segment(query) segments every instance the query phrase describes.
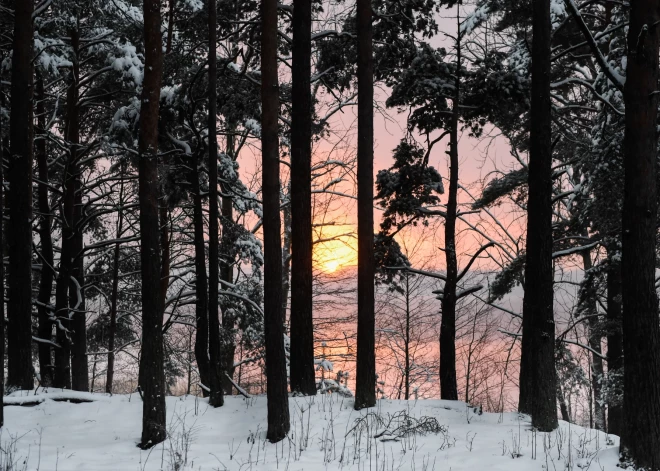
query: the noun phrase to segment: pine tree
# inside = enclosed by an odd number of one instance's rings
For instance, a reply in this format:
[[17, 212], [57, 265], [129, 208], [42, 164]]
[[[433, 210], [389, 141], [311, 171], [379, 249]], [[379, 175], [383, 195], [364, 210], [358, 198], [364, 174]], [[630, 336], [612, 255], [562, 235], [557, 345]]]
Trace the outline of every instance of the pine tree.
[[313, 277], [312, 262], [313, 252], [312, 229], [311, 170], [312, 108], [310, 87], [311, 65], [311, 42], [312, 4], [311, 0], [296, 0], [294, 4], [293, 19], [291, 150], [291, 285], [295, 287], [295, 295], [291, 297], [290, 332], [291, 343], [290, 350], [290, 382], [292, 392], [307, 395], [316, 395], [314, 363], [312, 295], [312, 281]]
[[163, 352], [163, 308], [160, 287], [161, 270], [159, 234], [158, 185], [158, 130], [160, 89], [162, 73], [161, 0], [145, 0], [143, 9], [144, 15], [145, 63], [140, 115], [139, 142], [139, 187], [142, 299], [142, 354], [140, 360], [139, 384], [142, 389], [143, 401], [143, 414], [141, 448], [149, 448], [165, 440], [166, 436], [164, 357]]
[[358, 238], [358, 285], [357, 290], [358, 306], [357, 352], [355, 410], [376, 406], [375, 323], [374, 296], [375, 260], [374, 256], [373, 175], [373, 56], [372, 33], [372, 8], [370, 0], [357, 0], [357, 47], [358, 115], [357, 144]]
[[8, 294], [9, 299], [7, 304], [8, 314], [7, 334], [8, 338], [8, 366], [7, 389], [32, 389], [34, 384], [31, 353], [32, 341], [31, 325], [32, 315], [32, 216], [32, 168], [33, 146], [32, 118], [33, 58], [33, 25], [32, 16], [34, 9], [34, 0], [15, 2], [13, 46], [11, 78], [10, 127], [10, 143], [7, 178], [9, 185], [9, 191], [6, 203], [9, 208], [8, 252], [9, 258]]
[[217, 31], [216, 19], [217, 13], [215, 0], [208, 0], [208, 18], [209, 74], [208, 140], [209, 178], [209, 313], [208, 317], [209, 333], [209, 355], [210, 389], [209, 404], [215, 407], [223, 406], [224, 401], [222, 383], [223, 372], [219, 312], [218, 288], [219, 282], [219, 262], [218, 258], [219, 240], [218, 177], [217, 138], [217, 88], [217, 58], [216, 43]]
[[532, 85], [529, 173], [528, 182], [529, 187], [525, 279], [525, 293], [523, 303], [523, 316], [519, 408], [520, 412], [532, 414], [532, 425], [542, 431], [554, 430], [558, 425], [556, 410], [556, 401], [555, 340], [553, 304], [552, 225], [552, 160], [550, 88], [551, 44], [550, 0], [537, 0], [533, 6]]
[[279, 108], [279, 95], [277, 61], [277, 0], [261, 0], [261, 89], [262, 111], [261, 127], [263, 226], [264, 250], [264, 310], [268, 420], [267, 439], [275, 443], [284, 439], [290, 428], [287, 387], [286, 362], [284, 346], [284, 328], [281, 315], [282, 281], [281, 239], [280, 228], [280, 196], [278, 128]]
[[657, 26], [660, 21], [660, 0], [635, 0], [631, 2], [626, 77], [624, 89], [625, 115], [625, 149], [624, 174], [622, 277], [624, 365], [624, 416], [626, 421], [622, 437], [622, 451], [641, 469], [660, 470], [660, 450], [657, 440], [660, 435], [660, 326], [658, 322], [658, 302], [655, 284], [655, 270], [658, 204], [657, 199], [657, 163], [658, 143], [657, 120], [659, 99], [658, 95], [660, 31]]

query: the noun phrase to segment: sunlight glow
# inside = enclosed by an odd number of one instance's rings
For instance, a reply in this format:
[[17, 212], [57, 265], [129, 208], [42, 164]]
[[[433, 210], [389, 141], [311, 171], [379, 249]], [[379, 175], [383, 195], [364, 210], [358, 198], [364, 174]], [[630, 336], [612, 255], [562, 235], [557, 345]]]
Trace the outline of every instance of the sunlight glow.
[[317, 242], [314, 246], [314, 266], [325, 273], [335, 273], [349, 267], [357, 265], [357, 258], [356, 241], [352, 234], [347, 234], [347, 228], [329, 227], [325, 227], [323, 231], [315, 233], [314, 237]]

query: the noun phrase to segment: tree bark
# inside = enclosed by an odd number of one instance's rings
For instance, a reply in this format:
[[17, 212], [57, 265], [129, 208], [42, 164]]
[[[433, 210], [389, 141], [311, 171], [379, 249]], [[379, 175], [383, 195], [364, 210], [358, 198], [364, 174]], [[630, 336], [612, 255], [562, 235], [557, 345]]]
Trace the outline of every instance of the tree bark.
[[[621, 267], [618, 261], [613, 260], [615, 253], [618, 253], [618, 248], [608, 248], [609, 265], [607, 271], [607, 362], [608, 376], [613, 376], [622, 373], [623, 363], [622, 311], [621, 304], [621, 292], [622, 288], [621, 271]], [[623, 409], [623, 404], [608, 402], [607, 406], [608, 408], [607, 429], [608, 433], [621, 436], [624, 424]]]
[[[600, 323], [597, 317], [591, 317], [586, 321], [589, 328], [589, 337], [588, 341], [590, 348], [593, 349], [591, 362], [593, 399], [594, 423], [596, 430], [606, 430], [605, 408], [602, 395], [602, 382], [604, 379], [604, 367], [603, 360], [601, 356], [601, 349], [602, 331]], [[585, 273], [593, 267], [589, 250], [582, 253], [583, 265]], [[588, 315], [593, 315], [597, 314], [596, 300], [594, 300], [588, 311]]]
[[405, 363], [405, 370], [404, 374], [405, 380], [405, 394], [404, 399], [409, 401], [410, 395], [410, 319], [411, 315], [410, 308], [410, 293], [409, 280], [410, 274], [405, 271], [405, 297], [406, 309], [405, 313], [406, 317], [404, 345]]
[[356, 383], [355, 410], [376, 405], [375, 332], [374, 281], [375, 274], [373, 198], [373, 58], [372, 35], [372, 8], [370, 0], [357, 0], [357, 39], [358, 121], [357, 166], [358, 218], [358, 309]]
[[556, 404], [557, 381], [555, 366], [555, 334], [553, 310], [552, 223], [552, 161], [550, 88], [551, 50], [550, 0], [535, 0], [533, 4], [532, 87], [529, 171], [529, 187], [524, 299], [523, 304], [523, 315], [519, 411], [532, 415], [532, 425], [541, 431], [551, 431], [558, 427]]
[[224, 404], [222, 352], [219, 304], [219, 259], [218, 255], [219, 243], [218, 175], [217, 129], [217, 95], [216, 86], [217, 62], [216, 39], [217, 35], [216, 24], [216, 0], [209, 0], [209, 22], [208, 26], [209, 42], [209, 104], [208, 123], [209, 135], [208, 139], [209, 175], [209, 348], [210, 370], [210, 391], [209, 404], [214, 407], [219, 407]]
[[160, 291], [161, 267], [159, 238], [158, 175], [158, 134], [159, 102], [162, 73], [161, 0], [144, 0], [145, 65], [141, 103], [139, 138], [139, 191], [142, 295], [142, 350], [140, 360], [140, 386], [143, 392], [143, 415], [141, 447], [147, 449], [166, 439], [166, 429], [165, 384], [162, 328], [164, 308]]
[[[222, 317], [223, 340], [222, 349], [222, 365], [227, 376], [223, 375], [223, 387], [225, 395], [231, 395], [233, 386], [227, 377], [233, 378], [234, 372], [235, 338], [234, 334], [235, 322], [234, 316], [230, 314], [223, 304], [221, 305]], [[231, 224], [233, 223], [233, 202], [229, 191], [223, 191], [221, 213], [222, 211], [222, 232], [223, 242], [221, 246], [224, 250], [219, 254], [220, 276], [221, 280], [231, 284], [233, 281], [233, 265], [228, 252], [231, 243], [227, 233]], [[230, 126], [230, 131], [227, 137], [227, 153], [234, 161], [236, 158], [236, 153], [233, 132], [233, 126]]]
[[[114, 375], [115, 353], [115, 342], [117, 327], [117, 317], [118, 297], [120, 246], [118, 241], [114, 246], [113, 261], [112, 286], [108, 348], [108, 358], [106, 382], [106, 393], [112, 394]], [[124, 184], [125, 162], [122, 160], [120, 168], [120, 179], [119, 202], [116, 238], [120, 239], [123, 233], [123, 224]]]
[[[43, 136], [35, 142], [37, 166], [39, 174], [38, 195], [38, 205], [40, 216], [39, 234], [41, 250], [42, 266], [38, 297], [38, 337], [47, 341], [52, 339], [51, 301], [53, 282], [55, 277], [54, 266], [54, 254], [51, 233], [51, 219], [48, 189], [49, 177], [46, 150], [45, 128], [46, 124], [45, 97], [42, 75], [37, 74], [37, 119], [39, 131]], [[40, 375], [40, 384], [44, 387], [52, 386], [53, 374], [52, 351], [50, 343], [38, 342], [38, 351]]]
[[[206, 267], [205, 242], [204, 237], [204, 222], [201, 191], [199, 181], [198, 163], [196, 155], [191, 165], [191, 183], [193, 195], [193, 214], [196, 282], [195, 281], [196, 302], [195, 306], [196, 312], [196, 330], [194, 352], [201, 382], [206, 388], [210, 388], [208, 345], [209, 338], [208, 327], [208, 292], [207, 288], [208, 282]], [[208, 390], [202, 389], [203, 395], [208, 397]]]
[[278, 132], [279, 101], [277, 50], [277, 0], [261, 0], [261, 17], [262, 25], [261, 48], [262, 156], [262, 181], [264, 253], [264, 318], [266, 353], [266, 370], [268, 421], [267, 439], [272, 442], [279, 442], [285, 437], [290, 428], [287, 386], [286, 361], [284, 346], [284, 328], [281, 317], [282, 287], [281, 281], [282, 267], [281, 252], [279, 155]]
[[657, 222], [657, 156], [658, 139], [657, 126], [659, 65], [658, 60], [660, 41], [660, 0], [636, 0], [631, 2], [628, 38], [628, 56], [624, 97], [626, 111], [625, 122], [625, 140], [622, 267], [624, 374], [624, 414], [626, 422], [621, 439], [622, 450], [640, 469], [660, 470], [660, 448], [657, 441], [660, 436], [660, 325], [658, 321], [658, 301], [655, 288], [655, 273]]
[[295, 0], [293, 16], [292, 79], [291, 172], [291, 241], [292, 245], [291, 272], [291, 284], [296, 290], [296, 295], [291, 297], [290, 330], [290, 385], [292, 392], [304, 395], [316, 395], [314, 364], [312, 290], [313, 268], [312, 264], [313, 252], [312, 227], [311, 168], [312, 112], [311, 82], [311, 41], [312, 11], [311, 0]]
[[34, 384], [31, 352], [32, 342], [31, 324], [32, 310], [32, 222], [32, 88], [33, 30], [32, 15], [34, 8], [34, 0], [15, 1], [12, 66], [11, 71], [10, 134], [10, 153], [8, 161], [8, 181], [10, 189], [7, 200], [9, 208], [8, 253], [9, 257], [8, 300], [8, 366], [7, 389], [32, 389]]
[[[74, 273], [73, 260], [75, 253], [76, 216], [75, 212], [76, 190], [78, 176], [79, 129], [78, 83], [79, 73], [79, 66], [77, 58], [78, 42], [78, 32], [75, 28], [70, 31], [73, 59], [70, 82], [67, 92], [66, 125], [66, 131], [65, 135], [68, 146], [69, 154], [63, 177], [63, 194], [60, 211], [62, 231], [59, 270], [56, 285], [56, 297], [55, 312], [57, 319], [56, 339], [59, 346], [55, 352], [55, 365], [54, 386], [60, 388], [71, 388], [71, 364], [72, 322], [74, 314], [69, 299], [69, 293]], [[76, 298], [74, 292], [72, 298]]]
[[[4, 183], [4, 164], [0, 166], [0, 255], [3, 259], [3, 263], [0, 263], [0, 294], [3, 300], [0, 304], [0, 365], [4, 365], [5, 357], [5, 333], [6, 329], [5, 324], [5, 304], [4, 300], [5, 294], [5, 278], [4, 255], [5, 251], [4, 224], [5, 202]], [[7, 142], [6, 137], [4, 139], [0, 138], [0, 158], [6, 161]], [[0, 373], [0, 391], [5, 392], [5, 382], [4, 367]], [[0, 406], [0, 428], [4, 426], [4, 402]], [[5, 106], [4, 94], [0, 99], [1, 106]], [[0, 115], [0, 124], [4, 124]]]
[[82, 186], [80, 169], [78, 169], [75, 179], [74, 235], [72, 243], [74, 259], [72, 265], [72, 277], [69, 285], [69, 303], [72, 310], [72, 340], [71, 357], [72, 389], [79, 391], [89, 391], [89, 376], [87, 354], [86, 310], [85, 305], [84, 275], [83, 230], [81, 223], [83, 218], [82, 205]]
[[452, 107], [452, 113], [450, 133], [450, 168], [448, 198], [445, 222], [445, 246], [446, 280], [444, 286], [441, 304], [442, 312], [440, 334], [440, 377], [441, 399], [458, 400], [456, 372], [456, 349], [455, 345], [456, 331], [456, 291], [458, 279], [458, 271], [456, 251], [456, 233], [458, 178], [458, 134], [460, 93], [461, 39], [459, 34], [456, 43], [457, 52], [455, 88]]

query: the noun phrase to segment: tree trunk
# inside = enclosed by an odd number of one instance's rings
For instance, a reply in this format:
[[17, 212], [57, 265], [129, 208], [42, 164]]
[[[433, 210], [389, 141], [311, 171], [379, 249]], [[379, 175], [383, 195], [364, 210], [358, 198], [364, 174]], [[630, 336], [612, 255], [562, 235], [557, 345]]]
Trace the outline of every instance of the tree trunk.
[[[73, 64], [70, 83], [67, 92], [66, 125], [66, 131], [65, 135], [69, 150], [69, 157], [64, 169], [63, 184], [63, 195], [60, 209], [62, 230], [59, 271], [56, 284], [56, 298], [55, 311], [57, 319], [57, 326], [56, 336], [59, 347], [55, 352], [55, 365], [54, 386], [60, 388], [71, 388], [71, 363], [70, 363], [72, 323], [74, 312], [69, 300], [69, 292], [74, 273], [73, 260], [75, 253], [75, 246], [76, 216], [75, 212], [76, 194], [76, 184], [78, 177], [79, 123], [78, 88], [79, 67], [77, 58], [78, 42], [78, 31], [73, 28], [70, 32], [73, 54]], [[76, 298], [74, 292], [72, 298]]]
[[405, 370], [404, 374], [405, 380], [405, 394], [404, 399], [409, 401], [410, 395], [410, 314], [411, 316], [410, 307], [410, 300], [409, 273], [405, 271], [406, 292], [405, 290], [406, 313], [406, 320], [404, 345], [405, 363]]
[[87, 356], [87, 341], [84, 279], [83, 228], [81, 224], [83, 216], [82, 207], [82, 184], [79, 168], [75, 178], [75, 199], [74, 218], [75, 230], [72, 243], [74, 259], [72, 266], [72, 276], [69, 289], [69, 302], [72, 309], [72, 342], [71, 355], [72, 389], [79, 391], [89, 391], [89, 376]]
[[[623, 363], [622, 311], [621, 306], [621, 292], [622, 288], [621, 271], [621, 267], [619, 262], [614, 260], [614, 254], [618, 252], [618, 247], [608, 248], [609, 263], [607, 271], [607, 362], [608, 376], [611, 377], [622, 373]], [[607, 429], [608, 433], [621, 436], [624, 424], [623, 411], [623, 404], [608, 402], [608, 412]]]
[[161, 4], [160, 0], [144, 0], [145, 65], [141, 103], [139, 138], [139, 191], [142, 295], [142, 350], [140, 360], [139, 384], [143, 392], [143, 426], [140, 446], [145, 449], [163, 441], [166, 437], [165, 385], [162, 324], [163, 320], [163, 306], [161, 294], [161, 269], [159, 235], [158, 178], [158, 134], [159, 102], [162, 71]]
[[[40, 215], [39, 235], [41, 250], [42, 266], [38, 297], [38, 334], [39, 338], [50, 341], [52, 337], [51, 303], [52, 288], [55, 275], [54, 269], [54, 256], [51, 232], [51, 219], [48, 189], [49, 177], [46, 150], [45, 128], [46, 124], [45, 97], [43, 79], [39, 73], [37, 79], [37, 119], [39, 131], [43, 136], [35, 142], [37, 166], [39, 174], [38, 195], [38, 204]], [[38, 342], [38, 351], [41, 387], [52, 386], [53, 374], [52, 351], [51, 344], [44, 342]]]
[[358, 220], [358, 285], [357, 289], [358, 301], [356, 383], [355, 409], [359, 410], [363, 408], [376, 406], [375, 333], [374, 280], [375, 275], [373, 197], [373, 58], [372, 35], [372, 6], [370, 0], [357, 0], [357, 41], [358, 121], [357, 166]]
[[262, 0], [261, 5], [262, 30], [261, 47], [262, 157], [262, 181], [264, 256], [264, 322], [265, 332], [268, 422], [267, 439], [274, 443], [284, 439], [290, 428], [285, 352], [284, 347], [284, 328], [281, 317], [282, 286], [281, 281], [282, 267], [281, 252], [279, 155], [278, 132], [279, 98], [277, 52], [277, 0]]
[[[222, 311], [222, 318], [223, 340], [222, 363], [225, 375], [222, 376], [224, 393], [231, 396], [233, 386], [231, 382], [228, 378], [233, 378], [234, 372], [234, 357], [236, 348], [234, 335], [235, 319], [224, 306], [220, 306]], [[223, 242], [221, 246], [223, 250], [219, 257], [220, 271], [220, 279], [231, 284], [233, 281], [233, 265], [227, 252], [230, 246], [230, 241], [227, 233], [228, 229], [233, 222], [233, 206], [232, 198], [226, 195], [231, 193], [224, 190], [222, 198], [222, 220], [223, 228], [222, 232]], [[227, 153], [232, 159], [236, 159], [233, 134], [230, 126], [230, 132], [227, 138]]]
[[[591, 349], [593, 349], [591, 367], [592, 373], [591, 377], [592, 379], [594, 422], [596, 430], [605, 430], [605, 408], [602, 395], [602, 382], [604, 379], [604, 367], [603, 360], [601, 356], [601, 350], [602, 330], [597, 317], [591, 317], [586, 321], [589, 328], [589, 337], [588, 342]], [[582, 253], [584, 271], [586, 272], [592, 268], [592, 263], [590, 255], [590, 250]], [[593, 315], [597, 314], [596, 300], [594, 300], [587, 313], [589, 315]]]
[[[110, 319], [108, 349], [108, 358], [106, 384], [106, 393], [112, 394], [114, 375], [115, 353], [115, 341], [117, 326], [118, 289], [119, 281], [119, 270], [120, 248], [120, 243], [118, 242], [114, 246], [113, 261], [112, 288], [110, 312]], [[124, 184], [125, 162], [122, 160], [120, 170], [120, 179], [119, 202], [116, 238], [120, 239], [123, 233], [123, 224]]]
[[[292, 257], [291, 253], [292, 245], [292, 209], [291, 204], [285, 205], [282, 209], [283, 228], [282, 263], [282, 297], [281, 310], [282, 322], [286, 327], [287, 319], [287, 311], [291, 277], [291, 271]], [[291, 193], [291, 183], [288, 188], [291, 201], [293, 197]], [[290, 172], [293, 174], [293, 167]]]
[[169, 217], [169, 213], [165, 194], [161, 186], [159, 193], [159, 198], [160, 202], [159, 207], [160, 247], [161, 255], [160, 288], [161, 303], [164, 307], [166, 298], [169, 285], [170, 263], [170, 254], [171, 250], [170, 246]]
[[658, 301], [655, 288], [655, 244], [657, 232], [657, 152], [658, 140], [657, 127], [660, 29], [660, 0], [638, 0], [631, 2], [628, 38], [628, 56], [624, 97], [626, 111], [625, 122], [625, 178], [624, 182], [622, 274], [623, 283], [624, 411], [626, 422], [621, 439], [622, 450], [640, 469], [660, 470], [660, 448], [657, 441], [660, 436], [660, 325], [658, 321]]
[[[0, 302], [0, 365], [4, 365], [0, 373], [0, 389], [4, 397], [5, 389], [5, 377], [4, 373], [5, 349], [5, 304], [4, 300], [5, 296], [5, 278], [4, 255], [5, 251], [4, 242], [4, 210], [5, 206], [4, 193], [4, 165], [0, 165], [0, 255], [3, 259], [3, 263], [0, 263], [0, 296], [2, 296], [2, 302]], [[0, 159], [6, 160], [7, 140], [0, 137]], [[0, 406], [0, 428], [4, 426], [4, 402]], [[4, 94], [0, 99], [0, 103], [4, 109], [5, 103]], [[5, 125], [3, 121], [0, 115], [0, 124]]]
[[291, 273], [291, 284], [296, 290], [296, 295], [291, 297], [290, 332], [291, 343], [290, 358], [290, 384], [292, 392], [304, 395], [316, 395], [314, 360], [312, 290], [313, 268], [312, 264], [313, 250], [312, 228], [311, 167], [312, 114], [311, 83], [311, 46], [312, 4], [311, 0], [295, 0], [293, 16], [292, 81], [291, 170], [291, 239], [292, 244]]
[[441, 399], [458, 400], [456, 372], [456, 348], [455, 344], [456, 332], [456, 292], [458, 277], [458, 271], [456, 251], [456, 233], [458, 178], [458, 139], [460, 88], [461, 46], [460, 35], [456, 42], [457, 56], [456, 63], [457, 69], [452, 109], [450, 136], [450, 167], [448, 199], [445, 220], [445, 246], [446, 280], [444, 286], [441, 304], [440, 350], [440, 377]]
[[558, 426], [556, 407], [557, 380], [555, 366], [555, 337], [553, 307], [552, 225], [552, 160], [550, 88], [551, 54], [550, 0], [538, 0], [533, 3], [532, 83], [527, 236], [525, 273], [525, 292], [523, 304], [523, 315], [519, 411], [532, 415], [532, 425], [542, 431], [552, 431]]
[[208, 139], [209, 175], [209, 348], [210, 370], [210, 391], [209, 404], [215, 408], [224, 405], [223, 384], [222, 380], [224, 368], [222, 364], [222, 348], [220, 327], [219, 296], [219, 259], [218, 255], [219, 243], [218, 175], [217, 129], [217, 93], [216, 88], [217, 62], [216, 39], [217, 35], [216, 24], [216, 0], [209, 0], [208, 4], [209, 12], [208, 32], [209, 36], [209, 104], [208, 123], [209, 135]]
[[34, 384], [31, 352], [32, 340], [31, 326], [32, 308], [32, 225], [32, 85], [33, 33], [32, 14], [35, 6], [33, 0], [15, 1], [13, 47], [11, 76], [10, 129], [10, 153], [8, 161], [8, 181], [10, 189], [7, 200], [9, 208], [8, 253], [9, 257], [8, 300], [8, 366], [7, 389], [32, 389]]
[[[196, 282], [195, 281], [196, 302], [195, 306], [196, 312], [196, 330], [194, 350], [201, 383], [208, 389], [210, 385], [209, 370], [208, 342], [209, 340], [208, 325], [208, 292], [207, 288], [208, 282], [206, 268], [205, 243], [204, 236], [204, 220], [201, 193], [200, 189], [197, 157], [195, 156], [191, 166], [191, 183], [193, 195], [193, 214]], [[208, 391], [202, 387], [204, 397], [208, 396]]]

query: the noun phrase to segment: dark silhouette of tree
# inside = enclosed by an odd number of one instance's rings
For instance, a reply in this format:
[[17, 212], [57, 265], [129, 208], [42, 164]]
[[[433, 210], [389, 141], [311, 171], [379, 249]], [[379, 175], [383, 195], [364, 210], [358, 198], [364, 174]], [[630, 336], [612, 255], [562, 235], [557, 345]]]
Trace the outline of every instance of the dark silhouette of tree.
[[312, 108], [310, 87], [311, 65], [311, 36], [312, 14], [311, 0], [295, 0], [293, 16], [292, 79], [291, 167], [291, 285], [295, 287], [295, 295], [291, 296], [290, 330], [291, 343], [290, 352], [290, 384], [292, 392], [307, 395], [316, 395], [314, 364], [312, 289], [313, 270], [312, 263], [313, 253], [311, 195], [311, 150], [312, 128]]
[[[117, 313], [119, 297], [119, 270], [121, 247], [120, 242], [116, 242], [113, 249], [112, 282], [112, 287], [110, 303], [110, 317], [108, 335], [108, 359], [105, 390], [107, 394], [112, 394], [113, 390], [114, 373], [117, 326]], [[124, 188], [124, 177], [126, 164], [124, 160], [120, 163], [119, 176], [119, 187], [118, 204], [119, 208], [117, 217], [116, 234], [117, 239], [121, 238], [124, 230], [124, 210], [123, 208], [125, 195]]]
[[208, 4], [209, 14], [209, 36], [208, 40], [209, 48], [209, 105], [208, 120], [209, 180], [209, 348], [210, 370], [210, 391], [209, 404], [215, 407], [223, 406], [224, 401], [222, 383], [223, 371], [219, 313], [218, 287], [219, 283], [219, 262], [218, 258], [219, 240], [218, 173], [217, 142], [216, 130], [217, 124], [217, 97], [216, 80], [217, 74], [216, 33], [216, 0], [209, 0]]
[[[458, 34], [456, 42], [456, 64], [451, 116], [449, 130], [450, 141], [449, 146], [449, 183], [445, 222], [445, 249], [446, 277], [441, 302], [440, 353], [440, 377], [441, 399], [452, 400], [458, 400], [456, 372], [456, 312], [458, 272], [458, 265], [456, 251], [456, 227], [458, 204], [457, 200], [458, 188], [459, 164], [458, 139], [461, 93], [461, 40], [460, 25], [458, 25]], [[457, 24], [460, 21], [457, 12]]]
[[[198, 168], [199, 164], [197, 157], [192, 155], [193, 163], [190, 167], [190, 175], [193, 204], [193, 221], [194, 235], [195, 269], [196, 278], [195, 283], [195, 292], [196, 298], [195, 303], [196, 321], [195, 344], [194, 348], [195, 358], [199, 372], [200, 381], [206, 388], [210, 387], [209, 357], [208, 350], [209, 336], [208, 319], [209, 315], [208, 306], [208, 280], [206, 268], [206, 256], [204, 234], [203, 198], [201, 193]], [[208, 391], [203, 389], [204, 396], [208, 396]]]
[[552, 226], [552, 160], [550, 88], [551, 48], [550, 0], [538, 0], [533, 3], [532, 85], [529, 166], [529, 184], [525, 279], [525, 292], [523, 304], [522, 347], [521, 354], [519, 411], [532, 415], [532, 425], [543, 431], [549, 431], [558, 427], [556, 401], [557, 382], [555, 367], [555, 338], [553, 304], [553, 274], [552, 255], [553, 249]]
[[[43, 340], [50, 340], [52, 335], [52, 323], [50, 316], [51, 293], [55, 276], [54, 265], [54, 253], [51, 232], [51, 219], [48, 190], [49, 175], [47, 159], [46, 137], [45, 133], [46, 117], [44, 83], [42, 75], [37, 73], [36, 91], [37, 95], [36, 107], [37, 111], [37, 124], [39, 133], [42, 133], [39, 139], [35, 140], [35, 152], [39, 180], [37, 193], [38, 197], [38, 209], [40, 213], [39, 235], [41, 248], [42, 267], [38, 295], [38, 337]], [[42, 386], [47, 387], [52, 385], [53, 377], [52, 350], [49, 342], [38, 342], [39, 369], [41, 378], [40, 382]]]
[[142, 352], [140, 360], [139, 385], [142, 389], [143, 403], [143, 413], [142, 434], [140, 446], [146, 449], [166, 439], [165, 386], [162, 325], [163, 321], [163, 303], [160, 291], [161, 281], [158, 192], [158, 128], [160, 89], [162, 73], [161, 0], [145, 0], [143, 5], [144, 19], [145, 63], [139, 127], [139, 191], [142, 295]]
[[660, 470], [660, 448], [657, 443], [660, 432], [660, 326], [658, 322], [658, 301], [655, 286], [655, 270], [658, 204], [657, 199], [657, 157], [658, 135], [657, 131], [659, 62], [658, 58], [660, 42], [660, 0], [638, 0], [631, 2], [628, 38], [628, 55], [624, 96], [625, 107], [624, 174], [622, 273], [624, 376], [624, 415], [626, 422], [622, 436], [622, 450], [640, 469]]
[[9, 257], [8, 296], [8, 367], [7, 388], [32, 389], [33, 383], [31, 319], [32, 315], [32, 162], [33, 153], [32, 143], [33, 33], [32, 15], [34, 8], [33, 0], [15, 2], [13, 45], [11, 76], [10, 123], [10, 143], [7, 178], [9, 185], [8, 197], [6, 202], [9, 207], [8, 253]]
[[261, 89], [262, 111], [261, 125], [262, 157], [263, 240], [264, 250], [264, 313], [268, 422], [267, 439], [272, 442], [279, 442], [285, 437], [290, 428], [287, 386], [286, 361], [284, 346], [284, 327], [281, 314], [282, 282], [281, 238], [280, 229], [280, 196], [278, 127], [279, 107], [279, 97], [277, 53], [277, 0], [262, 0], [261, 5]]
[[373, 58], [372, 31], [372, 8], [370, 0], [357, 0], [357, 44], [358, 118], [357, 141], [358, 243], [358, 285], [357, 289], [358, 305], [356, 383], [355, 410], [376, 405], [375, 333], [374, 280], [375, 275], [373, 197]]

